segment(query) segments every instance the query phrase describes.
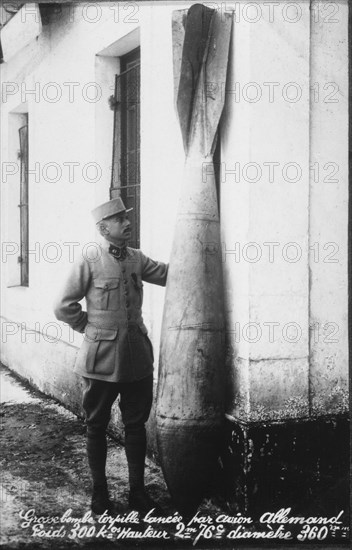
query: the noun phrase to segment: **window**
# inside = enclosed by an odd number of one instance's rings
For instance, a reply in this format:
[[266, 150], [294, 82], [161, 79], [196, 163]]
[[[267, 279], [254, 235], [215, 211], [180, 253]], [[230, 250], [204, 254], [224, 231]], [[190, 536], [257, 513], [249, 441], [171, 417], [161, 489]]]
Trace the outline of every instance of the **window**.
[[19, 128], [19, 134], [20, 150], [19, 154], [20, 160], [20, 200], [19, 204], [20, 212], [20, 255], [19, 260], [21, 268], [20, 280], [22, 286], [28, 286], [29, 281], [28, 258], [29, 237], [28, 232], [28, 153], [28, 124], [27, 124]]
[[127, 208], [134, 208], [129, 214], [132, 226], [130, 245], [136, 248], [140, 248], [140, 49], [138, 48], [120, 58], [121, 66], [121, 73], [115, 77], [114, 111], [114, 128], [112, 174], [112, 178], [110, 190], [110, 199], [120, 195]]

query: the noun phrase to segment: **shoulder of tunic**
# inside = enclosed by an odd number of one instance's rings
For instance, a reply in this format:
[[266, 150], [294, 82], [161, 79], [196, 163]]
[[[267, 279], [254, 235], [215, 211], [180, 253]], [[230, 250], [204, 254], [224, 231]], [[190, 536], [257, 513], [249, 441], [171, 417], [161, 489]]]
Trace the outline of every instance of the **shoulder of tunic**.
[[127, 252], [129, 256], [142, 257], [144, 256], [143, 252], [139, 249], [131, 248], [132, 247], [127, 247]]

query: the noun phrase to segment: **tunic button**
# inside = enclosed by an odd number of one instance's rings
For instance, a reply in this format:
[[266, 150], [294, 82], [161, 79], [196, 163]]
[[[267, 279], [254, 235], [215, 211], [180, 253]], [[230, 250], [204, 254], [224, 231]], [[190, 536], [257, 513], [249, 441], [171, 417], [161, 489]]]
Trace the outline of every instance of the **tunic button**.
[[110, 286], [106, 283], [104, 286], [105, 289], [108, 289], [109, 287]]
[[129, 307], [130, 304], [128, 300], [126, 300], [126, 307]]
[[123, 281], [123, 284], [127, 285], [128, 282], [125, 278]]
[[129, 313], [127, 316], [128, 321], [129, 320], [131, 319], [131, 315]]

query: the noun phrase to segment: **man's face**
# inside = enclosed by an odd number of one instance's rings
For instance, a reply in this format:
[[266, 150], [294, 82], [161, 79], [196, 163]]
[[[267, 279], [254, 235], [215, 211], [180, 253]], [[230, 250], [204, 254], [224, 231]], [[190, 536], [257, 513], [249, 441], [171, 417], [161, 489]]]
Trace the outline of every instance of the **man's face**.
[[126, 243], [130, 239], [131, 235], [131, 224], [126, 213], [120, 214], [107, 219], [105, 222], [106, 227], [109, 233], [107, 238], [114, 243], [121, 245]]

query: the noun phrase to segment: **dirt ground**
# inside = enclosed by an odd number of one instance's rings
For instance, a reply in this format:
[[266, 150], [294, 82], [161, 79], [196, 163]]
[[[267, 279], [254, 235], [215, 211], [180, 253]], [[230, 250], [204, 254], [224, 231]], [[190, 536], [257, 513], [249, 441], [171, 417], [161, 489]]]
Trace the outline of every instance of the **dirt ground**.
[[[83, 518], [90, 509], [90, 493], [91, 485], [85, 450], [85, 429], [84, 422], [51, 399], [19, 381], [6, 367], [0, 366], [1, 384], [0, 426], [1, 444], [1, 544], [3, 548], [56, 548], [116, 548], [120, 546], [119, 542], [85, 536], [70, 541], [69, 535], [72, 527], [71, 517]], [[120, 514], [128, 514], [128, 474], [124, 448], [109, 437], [107, 470], [110, 492]], [[151, 497], [159, 503], [166, 515], [175, 514], [160, 468], [147, 458], [146, 475], [146, 486]], [[61, 517], [71, 508], [65, 527], [65, 537], [58, 534], [52, 537], [33, 533], [34, 522], [29, 521], [32, 515], [43, 518]], [[99, 526], [93, 518], [86, 523], [80, 522], [81, 527]], [[58, 526], [48, 524], [43, 527], [47, 533]], [[141, 528], [139, 523], [134, 529]]]
[[[73, 511], [72, 516], [82, 517], [89, 511], [91, 482], [88, 471], [85, 449], [85, 428], [83, 422], [50, 398], [26, 388], [5, 368], [1, 366], [1, 407], [0, 411], [1, 447], [1, 543], [7, 548], [20, 548], [33, 542], [33, 548], [59, 547], [63, 548], [85, 544], [90, 541], [49, 540], [38, 537], [33, 541], [31, 528], [21, 527], [20, 511], [34, 509], [37, 516], [62, 516], [70, 507]], [[127, 512], [128, 484], [127, 465], [123, 447], [109, 437], [107, 470], [110, 483], [111, 497], [120, 505], [121, 513]], [[151, 461], [147, 461], [146, 476], [148, 489], [150, 493], [168, 513], [173, 511], [160, 470]]]

